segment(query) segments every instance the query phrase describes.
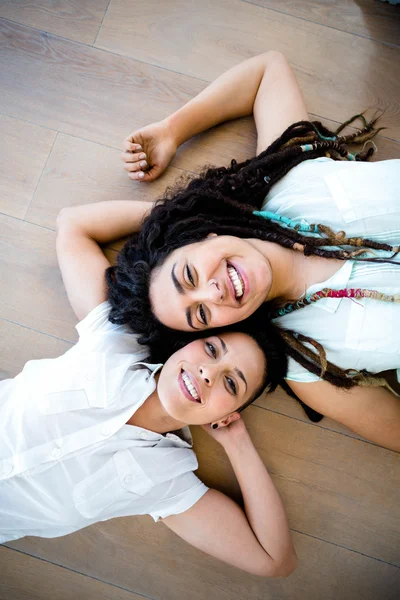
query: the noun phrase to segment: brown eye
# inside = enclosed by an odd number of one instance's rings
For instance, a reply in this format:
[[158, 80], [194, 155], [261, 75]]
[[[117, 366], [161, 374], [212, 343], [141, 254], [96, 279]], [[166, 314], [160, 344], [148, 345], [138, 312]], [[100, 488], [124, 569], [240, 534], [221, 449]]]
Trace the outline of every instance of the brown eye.
[[202, 305], [200, 305], [199, 308], [199, 309], [200, 318], [202, 322], [206, 327], [207, 325], [207, 321], [205, 312]]
[[234, 395], [237, 395], [237, 389], [236, 384], [233, 379], [229, 378], [231, 377], [226, 377], [226, 380], [231, 390]]
[[189, 281], [192, 286], [195, 287], [195, 285], [193, 277], [191, 270], [187, 264], [186, 269], [186, 274]]

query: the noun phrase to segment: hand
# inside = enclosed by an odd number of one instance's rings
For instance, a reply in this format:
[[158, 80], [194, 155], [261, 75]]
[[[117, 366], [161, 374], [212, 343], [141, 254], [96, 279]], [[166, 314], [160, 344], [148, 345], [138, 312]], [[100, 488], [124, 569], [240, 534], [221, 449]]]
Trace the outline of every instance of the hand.
[[159, 177], [166, 169], [172, 160], [177, 150], [178, 149], [167, 121], [160, 121], [149, 125], [133, 133], [124, 140], [122, 158], [125, 164], [124, 169], [129, 173], [129, 177], [133, 180], [150, 182]]
[[[247, 429], [245, 424], [239, 413], [234, 413], [223, 422], [218, 422], [218, 428], [213, 429], [211, 424], [204, 425], [200, 426], [214, 439], [223, 446], [228, 443], [238, 440], [244, 436], [248, 435]], [[224, 423], [228, 421], [228, 425]]]

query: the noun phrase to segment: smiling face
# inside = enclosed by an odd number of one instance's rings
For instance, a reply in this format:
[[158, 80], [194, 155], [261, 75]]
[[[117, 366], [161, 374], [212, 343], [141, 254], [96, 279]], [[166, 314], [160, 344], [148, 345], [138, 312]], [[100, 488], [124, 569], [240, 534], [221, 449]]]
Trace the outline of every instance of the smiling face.
[[264, 354], [254, 339], [243, 333], [231, 332], [196, 340], [172, 355], [166, 362], [161, 371], [157, 387], [158, 397], [166, 412], [179, 422], [195, 425], [211, 423], [224, 418], [239, 408], [257, 392], [263, 384], [266, 362]]
[[260, 240], [243, 239], [232, 236], [210, 236], [205, 240], [179, 248], [170, 254], [162, 265], [154, 271], [150, 285], [150, 298], [155, 316], [165, 325], [171, 328], [184, 331], [202, 330], [214, 327], [222, 327], [243, 320], [253, 313], [267, 297], [272, 285], [272, 274], [270, 264], [260, 249]]

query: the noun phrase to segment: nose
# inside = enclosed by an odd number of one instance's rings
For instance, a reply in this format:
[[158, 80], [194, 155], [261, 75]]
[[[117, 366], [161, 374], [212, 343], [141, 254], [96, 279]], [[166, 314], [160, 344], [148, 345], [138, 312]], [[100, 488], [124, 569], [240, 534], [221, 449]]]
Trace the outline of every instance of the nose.
[[207, 284], [208, 294], [209, 301], [218, 304], [222, 302], [224, 298], [223, 297], [223, 291], [220, 284], [215, 279], [211, 279]]
[[199, 367], [199, 372], [201, 377], [208, 386], [212, 386], [214, 382], [215, 376], [215, 374], [213, 368], [209, 365], [203, 365]]

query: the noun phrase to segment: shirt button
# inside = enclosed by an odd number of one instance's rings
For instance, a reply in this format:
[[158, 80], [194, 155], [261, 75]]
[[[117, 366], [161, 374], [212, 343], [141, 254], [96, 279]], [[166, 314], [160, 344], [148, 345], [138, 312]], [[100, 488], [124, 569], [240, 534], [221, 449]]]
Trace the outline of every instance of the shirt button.
[[124, 477], [124, 482], [127, 484], [131, 484], [133, 480], [133, 475], [131, 474], [129, 474]]
[[52, 452], [52, 456], [55, 458], [59, 458], [61, 455], [61, 449], [59, 447], [55, 447], [57, 448], [54, 448]]
[[87, 373], [85, 376], [88, 381], [94, 381], [95, 379], [95, 375], [92, 373]]
[[153, 435], [151, 433], [143, 432], [140, 434], [140, 438], [143, 440], [148, 440], [152, 439]]
[[109, 427], [104, 427], [106, 428], [103, 428], [101, 432], [103, 436], [108, 436], [110, 434], [111, 430]]

